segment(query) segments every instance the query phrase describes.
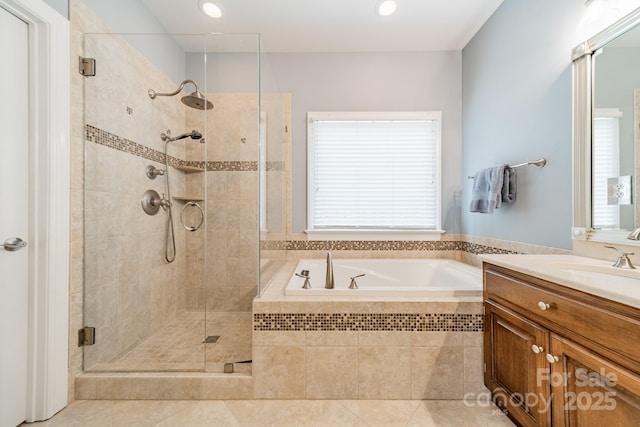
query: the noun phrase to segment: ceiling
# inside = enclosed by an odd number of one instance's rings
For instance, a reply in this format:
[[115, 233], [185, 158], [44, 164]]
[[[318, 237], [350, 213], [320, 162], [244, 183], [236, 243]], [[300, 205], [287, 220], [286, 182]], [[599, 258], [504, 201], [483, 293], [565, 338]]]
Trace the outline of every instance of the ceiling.
[[[503, 0], [397, 0], [398, 6], [395, 14], [389, 17], [378, 16], [374, 10], [378, 0], [215, 0], [223, 9], [224, 16], [217, 20], [207, 17], [199, 11], [198, 0], [142, 0], [142, 2], [170, 34], [198, 34], [215, 32], [228, 33], [261, 33], [261, 50], [265, 52], [374, 52], [409, 51], [461, 50], [501, 4]], [[202, 49], [202, 44], [189, 37], [176, 39], [186, 51], [198, 51]]]

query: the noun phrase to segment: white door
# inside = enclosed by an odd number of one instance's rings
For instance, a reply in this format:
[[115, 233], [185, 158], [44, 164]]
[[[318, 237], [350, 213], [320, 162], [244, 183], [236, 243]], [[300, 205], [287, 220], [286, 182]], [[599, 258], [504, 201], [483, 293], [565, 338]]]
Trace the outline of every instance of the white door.
[[28, 263], [29, 247], [11, 246], [2, 246], [5, 242], [16, 243], [15, 238], [29, 239], [29, 178], [28, 73], [28, 25], [0, 7], [0, 56], [2, 64], [0, 83], [0, 427], [16, 426], [26, 419], [27, 377]]

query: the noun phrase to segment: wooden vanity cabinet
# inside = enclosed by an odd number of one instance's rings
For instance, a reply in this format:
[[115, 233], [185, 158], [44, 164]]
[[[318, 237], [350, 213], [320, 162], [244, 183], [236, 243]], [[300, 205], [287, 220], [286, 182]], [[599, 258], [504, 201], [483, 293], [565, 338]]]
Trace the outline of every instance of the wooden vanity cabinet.
[[640, 310], [485, 262], [483, 270], [485, 325], [484, 340], [485, 384], [492, 393], [494, 402], [515, 422], [523, 426], [640, 426]]
[[640, 426], [640, 376], [627, 370], [599, 355], [565, 338], [552, 334], [551, 341], [550, 354], [558, 358], [558, 362], [551, 363], [551, 377], [553, 400], [552, 405], [553, 425], [579, 427], [616, 426]]
[[[485, 384], [492, 392], [494, 403], [512, 418], [518, 420], [522, 426], [549, 426], [551, 422], [550, 413], [546, 408], [550, 399], [550, 390], [548, 382], [539, 381], [538, 375], [541, 370], [548, 370], [543, 351], [548, 348], [549, 338], [548, 331], [518, 314], [489, 302], [485, 302], [485, 345], [484, 349], [485, 369]], [[538, 353], [531, 351], [536, 346]]]

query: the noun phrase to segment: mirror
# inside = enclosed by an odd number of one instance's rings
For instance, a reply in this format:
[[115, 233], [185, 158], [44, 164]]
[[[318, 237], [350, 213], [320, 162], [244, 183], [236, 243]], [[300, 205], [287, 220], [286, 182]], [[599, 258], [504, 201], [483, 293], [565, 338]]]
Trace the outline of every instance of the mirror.
[[640, 242], [626, 239], [630, 232], [640, 226], [640, 188], [636, 183], [637, 171], [640, 167], [640, 35], [640, 8], [615, 24], [573, 49], [574, 172], [574, 213], [572, 234], [575, 239], [640, 244]]

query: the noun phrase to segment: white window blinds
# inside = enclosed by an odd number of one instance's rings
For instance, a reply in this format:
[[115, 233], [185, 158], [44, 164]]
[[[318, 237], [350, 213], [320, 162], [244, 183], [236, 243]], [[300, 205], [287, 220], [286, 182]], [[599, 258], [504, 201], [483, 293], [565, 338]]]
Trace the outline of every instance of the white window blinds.
[[608, 189], [607, 178], [619, 176], [619, 120], [621, 113], [616, 109], [594, 110], [592, 156], [592, 223], [594, 228], [619, 228], [619, 205], [609, 205], [607, 201]]
[[333, 229], [410, 229], [435, 230], [440, 228], [440, 162], [441, 112], [399, 113], [309, 113], [308, 130], [309, 168], [309, 230]]

